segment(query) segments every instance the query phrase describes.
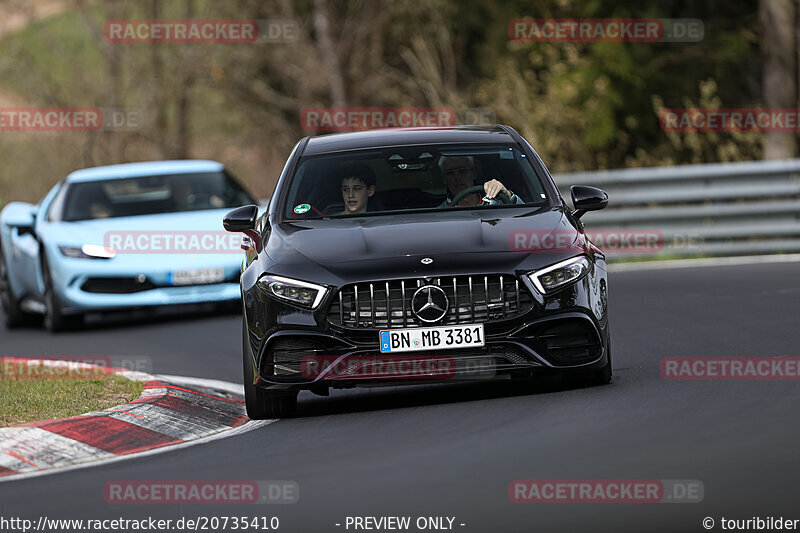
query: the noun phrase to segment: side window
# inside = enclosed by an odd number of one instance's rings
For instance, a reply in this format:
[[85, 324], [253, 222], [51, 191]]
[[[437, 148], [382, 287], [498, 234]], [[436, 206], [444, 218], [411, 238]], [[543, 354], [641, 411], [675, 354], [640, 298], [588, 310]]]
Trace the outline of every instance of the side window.
[[290, 167], [295, 157], [297, 151], [303, 141], [302, 140], [295, 145], [285, 163], [278, 180], [275, 188], [268, 204], [267, 213], [272, 214], [277, 208], [277, 202], [273, 201], [276, 195], [277, 189], [277, 185], [283, 182], [286, 178]]
[[[61, 181], [56, 187], [54, 191], [55, 197], [51, 202], [47, 210], [45, 220], [52, 222], [53, 221], [57, 221], [61, 219], [66, 192], [66, 188]], [[45, 196], [45, 201], [48, 199]]]
[[223, 189], [222, 193], [227, 205], [231, 206], [236, 205], [246, 205], [252, 203], [258, 203], [251, 195], [232, 174], [231, 175], [226, 169], [224, 172], [225, 180], [222, 185]]

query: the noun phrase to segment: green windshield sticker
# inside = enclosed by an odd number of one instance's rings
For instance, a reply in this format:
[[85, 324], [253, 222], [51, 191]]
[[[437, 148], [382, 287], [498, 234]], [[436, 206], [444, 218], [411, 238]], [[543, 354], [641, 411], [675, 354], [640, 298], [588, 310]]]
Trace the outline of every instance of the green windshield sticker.
[[302, 214], [308, 212], [311, 208], [312, 207], [308, 204], [299, 204], [294, 208], [294, 212], [297, 214]]

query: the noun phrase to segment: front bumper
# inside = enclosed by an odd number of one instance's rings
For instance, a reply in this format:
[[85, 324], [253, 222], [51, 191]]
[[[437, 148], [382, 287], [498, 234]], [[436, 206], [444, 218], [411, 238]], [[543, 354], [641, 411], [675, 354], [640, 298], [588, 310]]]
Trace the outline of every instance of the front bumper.
[[283, 330], [271, 336], [260, 354], [260, 385], [267, 388], [288, 389], [313, 388], [320, 385], [343, 388], [359, 385], [399, 384], [499, 378], [506, 375], [590, 370], [602, 367], [607, 360], [603, 335], [586, 315], [575, 311], [541, 319], [526, 324], [507, 334], [487, 334], [485, 347], [384, 354], [379, 353], [379, 342], [355, 344], [339, 333], [315, 334], [300, 330]]
[[228, 260], [220, 265], [203, 265], [199, 268], [223, 268], [224, 282], [194, 285], [170, 285], [169, 274], [176, 270], [152, 265], [148, 268], [112, 268], [102, 262], [77, 259], [65, 260], [59, 262], [59, 268], [52, 271], [53, 282], [62, 304], [64, 314], [131, 308], [235, 301], [241, 297], [239, 281], [241, 264]]
[[63, 311], [67, 313], [111, 310], [127, 308], [152, 307], [174, 305], [225, 302], [238, 300], [240, 296], [240, 289], [238, 283], [220, 283], [207, 285], [180, 287], [163, 287], [132, 294], [103, 294], [89, 293], [76, 288], [70, 288], [65, 292], [64, 307]]
[[259, 370], [255, 385], [273, 390], [292, 390], [423, 383], [500, 378], [506, 376], [590, 371], [602, 368], [608, 361], [608, 330], [604, 281], [602, 294], [595, 287], [599, 283], [587, 277], [547, 298], [537, 294], [537, 301], [530, 311], [513, 319], [484, 323], [485, 347], [384, 354], [380, 353], [378, 329], [350, 329], [329, 323], [324, 310], [307, 311], [279, 302], [256, 291], [245, 293], [245, 317], [250, 328], [246, 346]]

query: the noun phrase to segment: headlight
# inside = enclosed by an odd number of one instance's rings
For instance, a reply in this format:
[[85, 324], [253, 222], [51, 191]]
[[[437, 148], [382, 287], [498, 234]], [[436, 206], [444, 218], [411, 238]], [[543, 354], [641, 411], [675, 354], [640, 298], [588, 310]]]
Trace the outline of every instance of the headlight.
[[543, 294], [547, 294], [558, 288], [574, 282], [584, 275], [590, 269], [590, 261], [584, 256], [577, 256], [537, 271], [532, 272], [527, 275], [537, 289]]
[[116, 251], [108, 247], [86, 244], [81, 247], [76, 247], [63, 245], [59, 245], [59, 249], [64, 256], [72, 258], [97, 259], [110, 259], [116, 256]]
[[258, 282], [258, 286], [270, 295], [280, 299], [285, 300], [297, 305], [311, 309], [317, 308], [324, 298], [327, 291], [326, 287], [306, 282], [278, 276], [267, 275]]

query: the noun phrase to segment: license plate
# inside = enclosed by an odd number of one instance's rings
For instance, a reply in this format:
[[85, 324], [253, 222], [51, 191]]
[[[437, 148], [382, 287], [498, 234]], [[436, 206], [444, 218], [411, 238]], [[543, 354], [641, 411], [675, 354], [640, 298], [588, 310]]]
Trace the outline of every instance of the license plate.
[[224, 280], [224, 268], [207, 268], [205, 269], [197, 269], [173, 271], [168, 274], [168, 283], [173, 286], [197, 285], [218, 283]]
[[433, 349], [445, 349], [471, 347], [481, 347], [485, 345], [483, 323], [473, 325], [445, 326], [421, 328], [385, 330], [380, 331], [380, 353], [393, 353], [419, 351]]

